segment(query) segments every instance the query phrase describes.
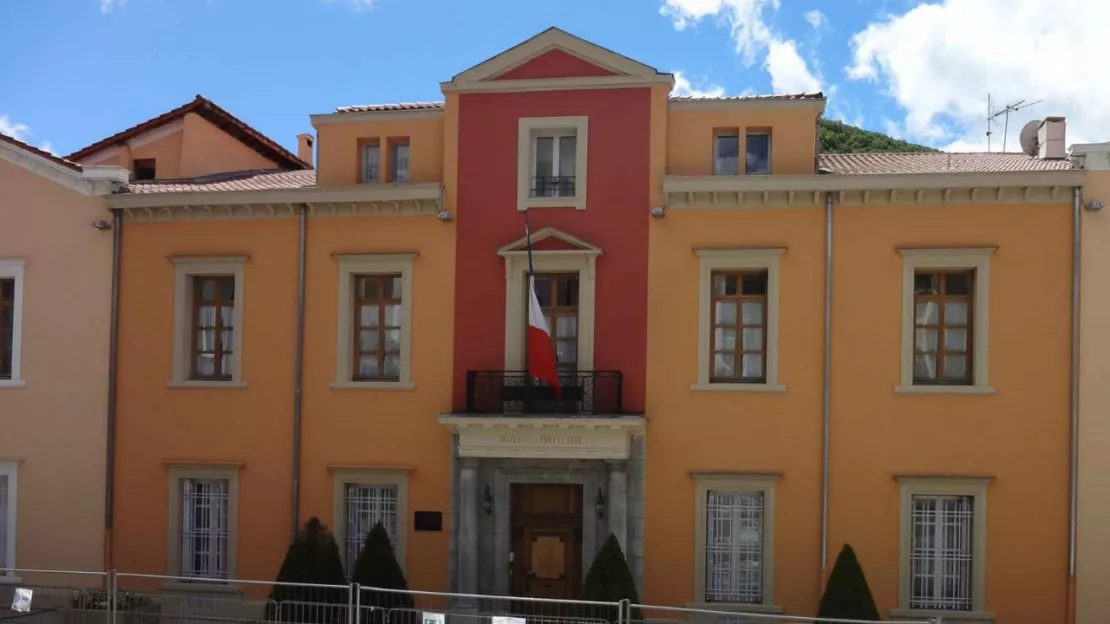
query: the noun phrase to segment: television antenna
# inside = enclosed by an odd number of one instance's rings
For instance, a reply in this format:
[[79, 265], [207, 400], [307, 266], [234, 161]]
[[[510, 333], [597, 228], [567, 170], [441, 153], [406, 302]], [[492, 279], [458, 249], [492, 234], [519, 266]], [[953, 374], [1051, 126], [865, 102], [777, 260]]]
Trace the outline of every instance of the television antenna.
[[998, 118], [1003, 117], [1003, 144], [1002, 151], [1006, 152], [1006, 145], [1008, 130], [1008, 123], [1010, 114], [1037, 104], [1043, 100], [1038, 100], [1030, 102], [1026, 100], [1020, 100], [1009, 104], [1005, 106], [1000, 110], [996, 110], [992, 107], [990, 94], [988, 92], [988, 102], [987, 129], [988, 152], [991, 152], [991, 137], [994, 133], [991, 127], [997, 127], [999, 124]]

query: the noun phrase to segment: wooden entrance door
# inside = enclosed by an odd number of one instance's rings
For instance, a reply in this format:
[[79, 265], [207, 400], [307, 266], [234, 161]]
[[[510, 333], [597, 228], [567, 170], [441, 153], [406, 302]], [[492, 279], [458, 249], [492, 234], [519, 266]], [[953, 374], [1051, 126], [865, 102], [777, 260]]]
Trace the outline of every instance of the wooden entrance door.
[[570, 484], [512, 484], [510, 489], [513, 563], [511, 570], [512, 595], [545, 598], [578, 598], [581, 587], [582, 547], [582, 486]]

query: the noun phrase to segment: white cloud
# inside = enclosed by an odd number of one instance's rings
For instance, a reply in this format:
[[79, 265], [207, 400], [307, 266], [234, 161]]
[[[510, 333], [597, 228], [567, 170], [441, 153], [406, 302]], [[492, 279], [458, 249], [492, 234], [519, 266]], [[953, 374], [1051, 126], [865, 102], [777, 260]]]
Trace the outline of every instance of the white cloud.
[[335, 3], [344, 4], [357, 11], [364, 11], [373, 8], [376, 4], [378, 0], [323, 0], [328, 3]]
[[676, 70], [673, 71], [675, 82], [673, 94], [677, 96], [702, 97], [722, 97], [726, 94], [723, 86], [703, 81], [696, 86], [688, 79], [683, 71]]
[[820, 30], [822, 26], [827, 25], [827, 18], [819, 9], [814, 9], [805, 13], [804, 16], [808, 23], [816, 30]]
[[39, 149], [52, 154], [57, 155], [53, 148], [51, 141], [45, 141], [38, 146]]
[[15, 122], [7, 115], [0, 115], [0, 133], [9, 136], [18, 140], [23, 141], [30, 132], [30, 128], [25, 124]]
[[126, 0], [99, 0], [99, 5], [101, 13], [110, 13], [119, 8], [121, 8], [126, 4]]
[[780, 0], [663, 0], [660, 10], [661, 14], [671, 19], [676, 29], [683, 30], [705, 18], [714, 17], [730, 28], [736, 52], [747, 66], [753, 65], [759, 53], [767, 53], [763, 67], [770, 73], [773, 89], [777, 92], [781, 89], [803, 90], [795, 87], [804, 86], [806, 90], [820, 90], [820, 80], [809, 68], [806, 62], [799, 54], [795, 40], [780, 37], [771, 30], [764, 18], [766, 10], [777, 11], [780, 6]]
[[[876, 21], [852, 38], [853, 60], [847, 71], [851, 79], [875, 82], [905, 110], [901, 125], [909, 138], [923, 138], [959, 149], [985, 147], [987, 93], [998, 106], [1020, 99], [1044, 102], [1010, 116], [1007, 147], [1011, 152], [1017, 148], [1017, 136], [1026, 121], [1048, 115], [1067, 115], [1069, 143], [1110, 139], [1110, 64], [1105, 63], [1104, 25], [1110, 22], [1110, 2], [1098, 0], [937, 0]], [[1004, 128], [997, 127], [992, 146], [1000, 150]]]

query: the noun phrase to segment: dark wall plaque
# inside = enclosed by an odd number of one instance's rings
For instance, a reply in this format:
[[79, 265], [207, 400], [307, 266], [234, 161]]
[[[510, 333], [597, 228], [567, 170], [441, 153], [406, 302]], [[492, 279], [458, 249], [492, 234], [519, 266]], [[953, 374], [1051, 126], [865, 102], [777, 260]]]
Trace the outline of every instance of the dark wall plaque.
[[431, 531], [438, 532], [443, 530], [442, 525], [442, 512], [434, 511], [415, 511], [414, 523], [416, 531]]

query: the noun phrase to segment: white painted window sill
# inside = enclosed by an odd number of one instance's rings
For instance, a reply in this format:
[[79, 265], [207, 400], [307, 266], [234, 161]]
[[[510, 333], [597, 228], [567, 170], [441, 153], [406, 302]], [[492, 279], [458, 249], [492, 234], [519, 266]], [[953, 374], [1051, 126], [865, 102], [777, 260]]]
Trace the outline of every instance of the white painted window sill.
[[[757, 604], [735, 603], [688, 603], [683, 606], [691, 610], [720, 611], [742, 613], [765, 614], [779, 615], [783, 614], [784, 610], [783, 606]], [[700, 614], [692, 613], [695, 617]]]
[[918, 609], [890, 609], [889, 614], [892, 619], [901, 619], [924, 620], [932, 618], [941, 618], [945, 624], [955, 624], [987, 622], [993, 622], [995, 618], [994, 612], [978, 611], [965, 611]]
[[242, 389], [247, 387], [247, 383], [243, 381], [187, 380], [175, 380], [167, 382], [166, 387], [171, 388], [197, 388], [220, 389]]
[[585, 210], [585, 197], [529, 197], [521, 201], [520, 206], [521, 211], [532, 208], [573, 208], [577, 210]]
[[945, 385], [910, 385], [912, 386], [899, 385], [894, 388], [894, 393], [902, 395], [991, 395], [995, 394], [995, 388], [990, 386]]
[[415, 389], [416, 383], [409, 381], [385, 382], [363, 381], [337, 381], [330, 384], [331, 389], [363, 389], [367, 390], [371, 389], [386, 390], [410, 390]]
[[690, 384], [690, 389], [694, 391], [721, 391], [744, 392], [761, 392], [780, 393], [786, 391], [786, 386], [781, 384], [731, 383], [721, 383], [698, 382]]
[[20, 379], [7, 379], [3, 380], [0, 380], [0, 389], [7, 388], [22, 388], [26, 387], [26, 380]]

